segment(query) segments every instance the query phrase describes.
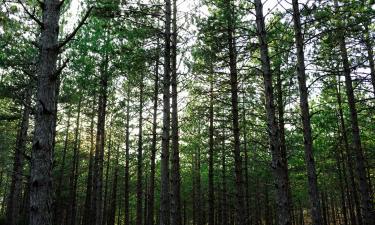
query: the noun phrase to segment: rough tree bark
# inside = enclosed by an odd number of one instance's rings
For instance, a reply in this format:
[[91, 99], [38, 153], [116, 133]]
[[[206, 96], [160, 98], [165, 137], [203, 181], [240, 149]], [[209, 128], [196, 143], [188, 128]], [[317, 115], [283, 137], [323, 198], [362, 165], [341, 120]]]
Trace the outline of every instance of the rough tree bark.
[[57, 98], [56, 93], [58, 74], [57, 66], [56, 66], [59, 53], [58, 44], [59, 22], [61, 4], [59, 0], [48, 0], [43, 3], [41, 27], [42, 26], [39, 44], [39, 58], [37, 72], [37, 88], [34, 133], [30, 169], [30, 221], [30, 225], [48, 225], [52, 224], [52, 176], [53, 148], [56, 113], [56, 104]]
[[289, 195], [288, 184], [288, 175], [286, 169], [285, 160], [283, 160], [279, 142], [280, 140], [280, 134], [278, 125], [276, 119], [273, 88], [272, 81], [272, 76], [268, 48], [267, 35], [263, 13], [263, 6], [261, 0], [255, 0], [256, 18], [258, 37], [260, 46], [260, 50], [262, 65], [266, 103], [265, 105], [267, 114], [268, 132], [270, 143], [270, 148], [272, 155], [272, 170], [274, 175], [276, 191], [277, 219], [278, 224], [283, 225], [290, 225], [291, 221], [290, 204], [288, 196]]

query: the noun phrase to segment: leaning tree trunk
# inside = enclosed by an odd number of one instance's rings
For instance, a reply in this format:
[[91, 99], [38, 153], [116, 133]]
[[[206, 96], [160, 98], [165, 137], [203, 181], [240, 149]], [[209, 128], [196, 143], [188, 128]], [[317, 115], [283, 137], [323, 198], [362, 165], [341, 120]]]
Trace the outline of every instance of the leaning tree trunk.
[[261, 0], [255, 0], [256, 18], [259, 42], [260, 44], [260, 50], [262, 66], [266, 103], [266, 107], [268, 128], [268, 133], [270, 141], [270, 147], [272, 155], [272, 167], [275, 181], [276, 191], [277, 217], [278, 224], [283, 225], [287, 225], [291, 224], [291, 219], [288, 184], [288, 175], [286, 169], [285, 160], [283, 160], [279, 141], [280, 139], [280, 135], [275, 113], [274, 98], [270, 60], [268, 50], [267, 35], [263, 13], [263, 6]]
[[20, 128], [18, 132], [15, 149], [13, 163], [13, 169], [12, 173], [10, 191], [8, 197], [8, 201], [6, 214], [7, 224], [10, 225], [17, 225], [20, 217], [20, 209], [22, 201], [23, 172], [24, 160], [23, 153], [24, 155], [27, 142], [27, 134], [29, 126], [29, 121], [31, 106], [32, 88], [30, 87], [25, 90], [25, 99], [23, 112], [22, 117], [20, 123]]
[[295, 41], [297, 49], [297, 66], [298, 78], [300, 97], [300, 105], [303, 129], [304, 142], [305, 156], [305, 161], [307, 169], [308, 187], [308, 191], [310, 199], [311, 208], [311, 212], [313, 225], [318, 225], [322, 224], [321, 205], [320, 207], [319, 197], [317, 177], [316, 173], [315, 162], [313, 154], [313, 142], [309, 108], [308, 99], [308, 92], [306, 84], [305, 62], [304, 59], [304, 43], [302, 33], [300, 13], [298, 2], [298, 0], [292, 0], [293, 8], [294, 31], [295, 33]]
[[181, 207], [180, 180], [180, 170], [179, 147], [179, 140], [178, 107], [178, 101], [177, 78], [177, 15], [177, 5], [176, 0], [173, 0], [173, 11], [172, 28], [173, 30], [171, 46], [171, 68], [172, 72], [171, 76], [172, 100], [171, 130], [171, 149], [172, 153], [171, 162], [171, 209], [170, 224], [177, 225], [181, 225], [182, 221], [181, 212]]
[[[353, 142], [353, 147], [355, 154], [356, 158], [357, 174], [359, 182], [359, 190], [361, 203], [360, 203], [362, 211], [363, 217], [363, 225], [370, 225], [375, 224], [375, 214], [373, 210], [373, 204], [370, 192], [366, 174], [365, 160], [361, 142], [360, 131], [358, 122], [358, 118], [353, 86], [352, 82], [350, 65], [345, 41], [344, 31], [341, 31], [339, 37], [339, 45], [343, 68], [345, 80], [346, 91], [348, 102], [351, 122], [351, 126]], [[338, 8], [338, 1], [336, 0], [334, 1], [336, 9]]]
[[37, 72], [37, 88], [35, 118], [35, 125], [32, 150], [30, 169], [30, 225], [48, 225], [52, 224], [52, 176], [53, 148], [56, 113], [56, 104], [57, 98], [56, 94], [58, 75], [56, 65], [59, 52], [58, 45], [59, 24], [60, 10], [61, 5], [59, 0], [49, 0], [43, 2], [42, 17], [43, 28], [41, 32], [39, 44], [39, 61]]
[[233, 12], [232, 1], [228, 1], [228, 4], [226, 9], [227, 13], [227, 33], [229, 56], [230, 77], [231, 97], [232, 124], [232, 130], [234, 141], [234, 155], [235, 165], [236, 199], [236, 225], [243, 225], [248, 223], [245, 220], [245, 212], [244, 189], [244, 185], [242, 171], [242, 161], [240, 145], [241, 145], [240, 140], [239, 116], [238, 103], [238, 85], [237, 62], [237, 56], [235, 40], [234, 14]]
[[163, 89], [163, 116], [162, 139], [161, 168], [161, 172], [160, 209], [160, 225], [169, 225], [170, 219], [170, 212], [169, 179], [169, 161], [170, 121], [170, 75], [171, 71], [170, 70], [171, 50], [170, 46], [171, 42], [170, 38], [171, 36], [171, 0], [165, 0], [165, 30], [164, 34], [165, 38], [164, 55], [164, 66]]

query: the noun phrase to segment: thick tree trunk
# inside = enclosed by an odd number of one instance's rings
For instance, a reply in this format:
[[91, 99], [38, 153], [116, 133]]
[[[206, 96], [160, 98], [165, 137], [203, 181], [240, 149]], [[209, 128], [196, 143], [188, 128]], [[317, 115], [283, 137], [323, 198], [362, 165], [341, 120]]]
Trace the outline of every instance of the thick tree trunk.
[[171, 0], [165, 0], [165, 30], [164, 34], [165, 38], [164, 55], [164, 66], [163, 89], [163, 116], [162, 139], [161, 168], [161, 173], [160, 208], [160, 225], [169, 225], [170, 219], [170, 207], [169, 184], [169, 166], [170, 126], [170, 81], [171, 73], [170, 69], [171, 61], [171, 10]]
[[130, 164], [129, 166], [130, 160], [130, 152], [129, 154], [130, 148], [130, 139], [129, 141], [130, 132], [129, 128], [130, 124], [130, 93], [131, 89], [128, 85], [127, 95], [126, 114], [126, 120], [125, 149], [125, 185], [124, 189], [125, 203], [124, 207], [125, 219], [125, 225], [130, 225], [130, 217], [129, 202], [130, 200], [129, 195], [130, 189], [129, 185], [130, 181], [130, 174], [129, 170]]
[[171, 67], [172, 71], [171, 75], [172, 101], [171, 129], [171, 152], [172, 150], [171, 165], [171, 209], [170, 224], [177, 225], [181, 225], [182, 221], [181, 212], [181, 200], [180, 187], [181, 183], [180, 172], [179, 145], [179, 135], [178, 112], [178, 104], [177, 75], [177, 34], [177, 0], [173, 0], [173, 9], [172, 26], [173, 32], [172, 37], [171, 48], [172, 52], [171, 57]]
[[272, 168], [274, 176], [276, 189], [277, 219], [279, 225], [291, 225], [291, 219], [288, 184], [288, 176], [285, 163], [287, 162], [282, 157], [279, 140], [280, 140], [280, 135], [275, 113], [274, 98], [270, 60], [268, 50], [267, 36], [263, 13], [263, 6], [261, 0], [255, 0], [256, 18], [261, 57], [266, 103], [267, 120], [268, 126], [268, 131], [272, 156]]
[[136, 225], [142, 225], [142, 208], [143, 190], [142, 188], [143, 170], [142, 166], [143, 162], [143, 128], [142, 130], [143, 122], [143, 117], [142, 115], [143, 111], [143, 107], [144, 95], [143, 97], [144, 85], [143, 74], [141, 75], [140, 86], [140, 93], [139, 97], [140, 99], [139, 103], [139, 107], [138, 136], [138, 141], [137, 162], [137, 174], [136, 195]]
[[96, 96], [94, 96], [91, 115], [90, 132], [90, 148], [89, 159], [88, 172], [86, 184], [86, 195], [85, 199], [84, 212], [82, 225], [91, 225], [93, 221], [92, 219], [94, 214], [93, 209], [94, 211], [93, 204], [93, 181], [94, 151], [95, 147], [94, 138], [94, 130], [95, 120], [94, 122], [96, 112], [95, 108], [96, 104]]
[[149, 211], [146, 225], [154, 225], [154, 205], [155, 183], [155, 169], [156, 165], [155, 164], [156, 155], [157, 147], [156, 149], [157, 139], [157, 116], [158, 104], [159, 82], [159, 71], [158, 73], [159, 65], [159, 57], [156, 58], [155, 73], [154, 89], [153, 104], [153, 115], [152, 134], [151, 155], [151, 160], [150, 158], [151, 163], [149, 183], [149, 188], [148, 207]]
[[[355, 101], [354, 90], [352, 82], [350, 65], [346, 46], [344, 32], [339, 35], [339, 45], [344, 72], [345, 80], [346, 91], [348, 102], [350, 114], [352, 135], [353, 141], [353, 147], [356, 158], [357, 174], [359, 182], [359, 190], [361, 203], [360, 203], [363, 216], [363, 225], [370, 225], [375, 224], [375, 214], [373, 210], [373, 204], [369, 189], [369, 185], [367, 181], [366, 173], [365, 160], [361, 142], [360, 131], [358, 121], [357, 110]], [[337, 10], [338, 4], [337, 0], [335, 0], [335, 6]]]
[[232, 1], [226, 1], [228, 2], [226, 10], [227, 14], [227, 32], [229, 56], [230, 77], [231, 95], [231, 102], [232, 124], [232, 130], [234, 141], [234, 151], [236, 192], [236, 225], [242, 225], [247, 224], [248, 221], [245, 221], [245, 213], [244, 190], [244, 185], [242, 171], [243, 173], [241, 151], [239, 120], [238, 99], [238, 85], [237, 62], [237, 56], [235, 36], [235, 31], [234, 14], [233, 10]]
[[95, 210], [94, 218], [93, 219], [94, 223], [91, 225], [102, 225], [103, 217], [103, 196], [102, 198], [103, 172], [104, 149], [105, 145], [105, 124], [106, 114], [107, 100], [108, 72], [108, 57], [106, 54], [104, 61], [104, 67], [102, 72], [101, 70], [100, 85], [98, 111], [98, 120], [97, 125], [96, 144], [95, 154], [94, 175], [94, 191], [93, 202]]
[[13, 163], [13, 168], [11, 180], [10, 191], [8, 198], [6, 217], [8, 225], [17, 225], [20, 218], [21, 217], [20, 212], [22, 200], [23, 175], [24, 159], [24, 155], [27, 142], [27, 134], [29, 126], [29, 120], [31, 108], [32, 87], [28, 87], [25, 91], [24, 99], [25, 99], [24, 107], [20, 124], [20, 128], [18, 132], [15, 149]]
[[58, 76], [56, 66], [59, 51], [58, 46], [59, 23], [60, 11], [60, 0], [50, 0], [44, 2], [44, 6], [42, 10], [42, 18], [43, 28], [41, 32], [39, 44], [39, 58], [37, 72], [37, 91], [36, 100], [35, 123], [32, 151], [31, 158], [30, 173], [31, 177], [30, 182], [31, 187], [30, 192], [30, 225], [48, 225], [52, 224], [52, 174], [53, 148], [55, 129], [57, 98], [56, 93]]

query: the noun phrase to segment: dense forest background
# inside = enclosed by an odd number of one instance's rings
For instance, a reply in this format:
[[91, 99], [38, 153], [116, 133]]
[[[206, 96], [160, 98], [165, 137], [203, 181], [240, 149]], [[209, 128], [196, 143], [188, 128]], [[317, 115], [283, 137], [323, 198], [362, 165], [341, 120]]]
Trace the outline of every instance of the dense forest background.
[[374, 0], [263, 0], [129, 0], [3, 0], [0, 4], [0, 224], [13, 225], [262, 225], [374, 225], [375, 151], [375, 65], [374, 61], [375, 9]]

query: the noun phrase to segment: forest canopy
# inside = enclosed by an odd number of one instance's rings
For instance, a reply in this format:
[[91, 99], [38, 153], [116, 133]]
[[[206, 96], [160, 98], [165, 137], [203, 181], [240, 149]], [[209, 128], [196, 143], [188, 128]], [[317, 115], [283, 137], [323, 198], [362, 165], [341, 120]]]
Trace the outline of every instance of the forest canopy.
[[328, 225], [375, 225], [375, 61], [374, 57], [375, 35], [375, 2], [370, 0], [131, 0], [3, 0], [0, 4], [0, 225]]

